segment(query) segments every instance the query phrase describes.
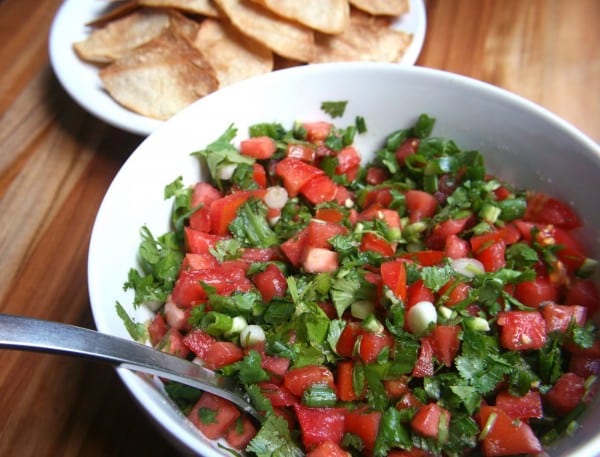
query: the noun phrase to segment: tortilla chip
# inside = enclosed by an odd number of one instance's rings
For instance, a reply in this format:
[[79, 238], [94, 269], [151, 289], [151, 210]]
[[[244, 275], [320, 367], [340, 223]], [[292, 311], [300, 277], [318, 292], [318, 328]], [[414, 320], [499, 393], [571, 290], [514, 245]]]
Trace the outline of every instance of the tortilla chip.
[[105, 25], [110, 22], [128, 14], [139, 8], [139, 4], [137, 0], [107, 0], [107, 2], [116, 5], [114, 6], [110, 6], [103, 14], [92, 21], [89, 22], [85, 25], [96, 27], [100, 27]]
[[237, 30], [267, 47], [277, 54], [306, 63], [311, 59], [314, 42], [314, 32], [310, 29], [294, 22], [289, 21], [276, 15], [265, 8], [251, 2], [242, 0], [214, 0]]
[[341, 33], [346, 29], [349, 19], [349, 5], [347, 0], [252, 0], [262, 5], [274, 13], [285, 18], [296, 21], [320, 32], [335, 34]]
[[139, 9], [125, 16], [115, 20], [100, 28], [93, 30], [85, 40], [74, 43], [74, 49], [80, 58], [87, 61], [97, 63], [109, 63], [121, 57], [132, 49], [160, 35], [169, 25], [169, 15], [166, 11], [154, 9]]
[[196, 100], [217, 89], [218, 84], [214, 72], [202, 54], [184, 39], [176, 35], [170, 30], [166, 30], [158, 37], [139, 47], [100, 71], [100, 77], [110, 95], [126, 108], [148, 117], [165, 120]]
[[215, 18], [219, 16], [219, 11], [214, 4], [212, 0], [137, 0], [139, 4], [151, 7], [157, 7], [174, 8], [186, 12]]
[[273, 54], [270, 49], [245, 37], [230, 25], [222, 21], [211, 19], [205, 19], [201, 25], [194, 44], [203, 54], [215, 72], [220, 88], [247, 78], [270, 72], [273, 68]]
[[410, 7], [409, 0], [349, 0], [350, 4], [358, 9], [374, 15], [386, 15], [397, 16], [408, 13]]
[[381, 26], [377, 21], [366, 20], [361, 17], [352, 15], [348, 29], [341, 35], [333, 35], [315, 34], [315, 47], [313, 63], [345, 61], [399, 62], [412, 40], [412, 35], [405, 32]]

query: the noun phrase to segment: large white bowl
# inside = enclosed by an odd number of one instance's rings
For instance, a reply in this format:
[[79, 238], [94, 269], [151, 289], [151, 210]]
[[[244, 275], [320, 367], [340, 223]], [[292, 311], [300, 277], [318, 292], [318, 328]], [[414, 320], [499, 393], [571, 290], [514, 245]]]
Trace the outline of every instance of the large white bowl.
[[[178, 114], [145, 140], [129, 158], [113, 181], [101, 205], [92, 234], [89, 255], [89, 289], [93, 315], [98, 329], [103, 332], [130, 338], [115, 311], [115, 302], [119, 301], [139, 322], [150, 316], [148, 310], [132, 308], [132, 294], [122, 291], [128, 270], [135, 265], [140, 227], [145, 224], [156, 234], [167, 232], [170, 203], [163, 200], [163, 187], [180, 175], [190, 184], [204, 177], [196, 159], [189, 154], [216, 139], [232, 122], [239, 128], [238, 137], [246, 136], [249, 124], [265, 121], [278, 121], [288, 128], [296, 120], [330, 119], [319, 109], [322, 101], [348, 100], [344, 118], [334, 120], [338, 126], [351, 125], [358, 114], [366, 119], [369, 133], [358, 137], [357, 144], [365, 157], [379, 147], [385, 135], [396, 129], [412, 125], [419, 114], [426, 113], [437, 118], [434, 135], [453, 137], [461, 147], [479, 149], [484, 153], [489, 169], [497, 175], [516, 184], [545, 191], [572, 203], [583, 217], [585, 225], [582, 236], [592, 256], [600, 259], [600, 215], [596, 193], [600, 179], [600, 146], [573, 127], [546, 110], [517, 96], [487, 84], [463, 77], [430, 69], [383, 64], [350, 63], [306, 66], [276, 72], [229, 87], [204, 98]], [[119, 374], [129, 390], [151, 417], [184, 449], [209, 457], [227, 455], [201, 436], [183, 417], [156, 384], [120, 368]], [[551, 451], [553, 455], [594, 456], [600, 448], [600, 408], [595, 401], [583, 418], [581, 430]]]

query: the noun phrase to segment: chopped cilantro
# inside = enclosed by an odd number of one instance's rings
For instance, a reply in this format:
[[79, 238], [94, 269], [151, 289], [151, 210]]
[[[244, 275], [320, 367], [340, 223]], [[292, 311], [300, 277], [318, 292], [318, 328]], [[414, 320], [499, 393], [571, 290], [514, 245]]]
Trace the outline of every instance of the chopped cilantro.
[[328, 114], [333, 118], [342, 117], [345, 111], [348, 101], [325, 101], [321, 103], [321, 109]]

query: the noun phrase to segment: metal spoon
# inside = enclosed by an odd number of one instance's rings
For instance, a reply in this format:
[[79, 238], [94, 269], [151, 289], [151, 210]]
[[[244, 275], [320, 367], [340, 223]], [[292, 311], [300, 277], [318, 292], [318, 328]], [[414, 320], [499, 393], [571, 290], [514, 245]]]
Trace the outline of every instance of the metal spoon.
[[5, 314], [0, 314], [0, 348], [16, 349], [76, 356], [103, 361], [133, 370], [154, 375], [194, 387], [229, 400], [261, 423], [264, 419], [243, 397], [241, 391], [231, 379], [223, 377], [210, 370], [188, 361], [126, 339], [71, 325], [32, 318]]

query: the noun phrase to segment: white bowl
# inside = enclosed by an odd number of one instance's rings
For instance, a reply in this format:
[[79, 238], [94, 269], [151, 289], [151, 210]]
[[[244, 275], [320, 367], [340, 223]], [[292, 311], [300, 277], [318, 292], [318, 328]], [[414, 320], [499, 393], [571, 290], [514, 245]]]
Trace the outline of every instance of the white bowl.
[[[600, 176], [600, 146], [573, 127], [546, 110], [522, 98], [482, 82], [435, 70], [386, 64], [349, 63], [314, 65], [279, 71], [234, 85], [204, 98], [178, 114], [145, 140], [128, 159], [113, 181], [101, 205], [92, 234], [89, 255], [89, 289], [93, 315], [98, 329], [103, 332], [130, 338], [114, 309], [117, 300], [140, 322], [149, 317], [148, 311], [131, 307], [132, 295], [122, 288], [128, 271], [136, 262], [140, 226], [146, 224], [155, 235], [167, 232], [170, 203], [163, 200], [163, 187], [180, 175], [190, 184], [204, 177], [196, 159], [189, 154], [215, 140], [232, 122], [238, 127], [239, 137], [245, 136], [249, 125], [263, 121], [277, 121], [289, 128], [295, 120], [330, 119], [319, 109], [322, 101], [348, 100], [345, 116], [334, 121], [340, 127], [352, 124], [357, 115], [364, 116], [369, 132], [358, 137], [357, 145], [364, 155], [375, 150], [386, 135], [396, 129], [412, 125], [419, 114], [426, 113], [437, 118], [434, 135], [452, 137], [461, 147], [481, 150], [486, 158], [488, 168], [495, 174], [515, 184], [548, 192], [573, 204], [582, 216], [585, 224], [582, 236], [591, 255], [600, 259], [600, 220], [596, 192]], [[228, 455], [204, 438], [184, 418], [156, 385], [126, 370], [118, 369], [121, 378], [136, 399], [155, 421], [185, 449], [208, 457]], [[576, 434], [553, 449], [552, 455], [593, 456], [600, 447], [600, 409], [595, 401], [582, 419], [582, 427]]]

